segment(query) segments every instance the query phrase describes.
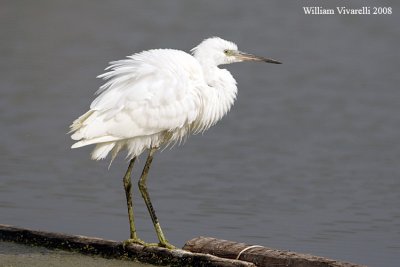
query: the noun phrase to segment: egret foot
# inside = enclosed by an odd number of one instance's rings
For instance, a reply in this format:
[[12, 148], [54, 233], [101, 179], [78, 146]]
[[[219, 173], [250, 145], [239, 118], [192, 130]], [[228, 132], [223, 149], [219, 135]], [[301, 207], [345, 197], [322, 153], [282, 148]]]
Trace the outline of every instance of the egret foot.
[[148, 245], [145, 242], [138, 238], [134, 239], [130, 238], [131, 239], [128, 239], [122, 242], [122, 244], [124, 247], [131, 244], [136, 244], [144, 246]]
[[166, 248], [172, 250], [172, 249], [176, 249], [176, 247], [168, 242], [169, 241], [163, 241], [165, 242], [155, 243], [144, 243], [143, 245], [146, 247], [161, 247]]
[[162, 247], [172, 250], [177, 248], [171, 244], [167, 241], [163, 241], [165, 242], [161, 242], [157, 245], [160, 247]]

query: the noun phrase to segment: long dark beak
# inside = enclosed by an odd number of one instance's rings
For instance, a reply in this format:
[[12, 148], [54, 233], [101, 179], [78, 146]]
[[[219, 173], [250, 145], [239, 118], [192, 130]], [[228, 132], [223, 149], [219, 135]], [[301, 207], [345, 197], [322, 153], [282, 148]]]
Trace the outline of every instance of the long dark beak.
[[240, 52], [236, 53], [235, 57], [239, 59], [239, 60], [246, 61], [259, 61], [269, 63], [278, 64], [282, 64], [282, 63], [276, 60], [264, 57], [258, 56], [251, 54], [238, 51]]

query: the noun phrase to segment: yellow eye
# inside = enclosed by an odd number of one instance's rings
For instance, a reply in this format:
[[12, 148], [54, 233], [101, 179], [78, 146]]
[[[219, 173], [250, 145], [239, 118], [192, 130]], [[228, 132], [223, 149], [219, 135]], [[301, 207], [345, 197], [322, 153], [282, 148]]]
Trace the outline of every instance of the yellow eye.
[[229, 54], [229, 50], [227, 49], [225, 49], [224, 52], [224, 54], [228, 55]]

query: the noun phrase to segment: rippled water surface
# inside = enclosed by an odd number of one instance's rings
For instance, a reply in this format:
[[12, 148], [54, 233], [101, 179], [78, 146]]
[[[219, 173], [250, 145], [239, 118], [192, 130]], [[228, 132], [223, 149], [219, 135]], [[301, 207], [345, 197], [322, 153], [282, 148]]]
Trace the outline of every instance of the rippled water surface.
[[[30, 228], [122, 240], [128, 237], [128, 225], [122, 180], [127, 164], [123, 156], [118, 157], [108, 171], [108, 161], [94, 162], [90, 160], [90, 147], [70, 151], [72, 142], [66, 133], [70, 122], [87, 110], [94, 93], [102, 82], [94, 77], [101, 73], [108, 62], [145, 49], [163, 47], [177, 48], [188, 51], [206, 37], [217, 35], [236, 42], [242, 50], [282, 60], [282, 65], [246, 63], [227, 66], [238, 81], [239, 94], [233, 110], [218, 124], [203, 135], [190, 137], [185, 145], [156, 154], [148, 185], [157, 214], [169, 240], [179, 246], [195, 236], [203, 235], [307, 253], [374, 266], [397, 266], [400, 253], [400, 97], [399, 84], [400, 4], [394, 1], [379, 1], [379, 5], [393, 6], [394, 14], [385, 16], [305, 16], [301, 6], [311, 5], [317, 1], [111, 1], [43, 1], [3, 1], [0, 11], [1, 40], [0, 47], [0, 223]], [[138, 233], [143, 240], [156, 241], [149, 217], [136, 189], [134, 193]], [[376, 5], [378, 1], [318, 1], [319, 5], [342, 5], [355, 6]]]

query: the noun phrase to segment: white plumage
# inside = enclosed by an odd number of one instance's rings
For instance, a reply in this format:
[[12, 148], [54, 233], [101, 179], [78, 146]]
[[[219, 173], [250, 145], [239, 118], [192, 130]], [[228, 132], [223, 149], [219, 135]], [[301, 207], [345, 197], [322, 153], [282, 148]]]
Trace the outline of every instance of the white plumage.
[[126, 149], [130, 163], [123, 180], [127, 201], [130, 229], [130, 237], [128, 241], [141, 244], [146, 244], [137, 237], [134, 221], [131, 188], [131, 173], [135, 160], [143, 151], [148, 149], [149, 153], [141, 176], [139, 180], [139, 188], [148, 209], [159, 240], [159, 245], [164, 247], [173, 248], [164, 236], [150, 200], [146, 184], [147, 176], [156, 148], [184, 140], [187, 135], [204, 131], [213, 125], [227, 113], [233, 104], [237, 94], [236, 82], [230, 73], [226, 70], [217, 66], [242, 61], [261, 61], [279, 64], [280, 62], [274, 60], [256, 56], [238, 51], [237, 46], [233, 43], [217, 37], [213, 37], [205, 40], [192, 50], [193, 56], [182, 51], [170, 49], [154, 49], [135, 54], [123, 60], [111, 62], [105, 73], [99, 76], [108, 81], [97, 91], [98, 97], [90, 104], [90, 110], [75, 120], [71, 126], [72, 139], [77, 141], [71, 148], [76, 148], [92, 144], [96, 145], [92, 153], [92, 158], [96, 160], [103, 159], [111, 152], [112, 161], [121, 149]]
[[98, 96], [90, 106], [90, 110], [74, 121], [71, 126], [72, 138], [78, 141], [71, 148], [81, 147], [92, 144], [97, 144], [92, 154], [92, 158], [97, 160], [105, 158], [111, 150], [113, 159], [121, 149], [127, 148], [129, 159], [139, 155], [147, 148], [156, 147], [183, 140], [187, 134], [206, 130], [220, 119], [228, 112], [236, 97], [237, 91], [236, 82], [228, 71], [216, 67], [221, 64], [233, 62], [235, 58], [229, 59], [224, 54], [224, 49], [237, 50], [236, 45], [216, 37], [205, 40], [193, 50], [194, 56], [178, 50], [168, 49], [156, 49], [142, 52], [131, 56], [127, 59], [111, 62], [107, 72], [99, 76], [107, 81], [97, 92]]

